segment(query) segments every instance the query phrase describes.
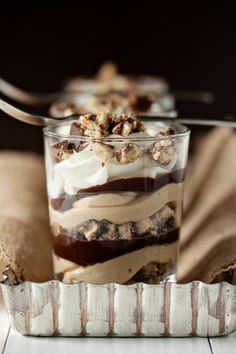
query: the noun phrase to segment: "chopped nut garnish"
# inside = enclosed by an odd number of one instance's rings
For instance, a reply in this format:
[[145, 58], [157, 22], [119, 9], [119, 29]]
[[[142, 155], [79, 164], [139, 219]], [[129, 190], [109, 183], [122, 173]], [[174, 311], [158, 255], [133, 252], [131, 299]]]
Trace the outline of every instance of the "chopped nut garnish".
[[71, 129], [70, 133], [73, 135], [91, 136], [97, 138], [101, 137], [105, 137], [111, 134], [117, 134], [125, 137], [130, 135], [133, 131], [134, 132], [144, 131], [144, 126], [143, 122], [138, 121], [138, 119], [135, 115], [129, 114], [121, 114], [113, 115], [109, 113], [102, 112], [97, 114], [85, 114], [80, 122], [75, 122], [71, 125]]
[[125, 137], [129, 135], [133, 132], [137, 132], [145, 130], [144, 129], [144, 123], [138, 120], [138, 119], [135, 115], [131, 114], [121, 114], [119, 115], [113, 115], [111, 119], [112, 133], [117, 134], [119, 134]]
[[119, 122], [119, 123], [115, 125], [116, 126], [112, 129], [112, 133], [119, 135], [121, 133], [123, 125], [123, 122]]
[[62, 161], [69, 158], [74, 151], [76, 151], [76, 147], [75, 144], [70, 142], [66, 140], [65, 140], [57, 143], [52, 146], [55, 158], [58, 162]]
[[104, 125], [102, 123], [105, 118], [105, 116], [103, 113], [101, 118], [100, 115], [98, 115], [86, 114], [83, 119], [82, 123], [82, 127], [84, 130], [84, 135], [87, 136], [98, 137], [107, 136], [108, 134], [107, 129], [104, 127], [105, 123], [105, 121], [104, 121]]
[[170, 127], [165, 127], [161, 129], [159, 133], [159, 136], [167, 136], [175, 134], [174, 130]]
[[103, 161], [107, 161], [109, 159], [113, 157], [113, 148], [110, 146], [106, 144], [99, 142], [94, 142], [92, 145], [92, 150], [96, 156], [100, 157]]
[[125, 137], [129, 135], [132, 131], [132, 123], [131, 123], [127, 121], [125, 121], [122, 127], [121, 134], [121, 135]]
[[99, 126], [105, 130], [108, 130], [109, 128], [110, 118], [110, 114], [105, 112], [103, 112], [98, 114], [97, 113], [95, 120], [95, 121]]
[[117, 151], [116, 157], [117, 161], [121, 164], [125, 164], [133, 162], [137, 159], [142, 156], [142, 151], [138, 145], [132, 143], [128, 143], [123, 145], [122, 146], [118, 152]]
[[150, 149], [149, 150], [152, 157], [156, 162], [162, 165], [168, 165], [171, 161], [176, 151], [176, 146], [175, 146], [173, 141], [169, 139], [162, 139], [164, 140], [160, 140], [151, 145]]
[[108, 131], [110, 119], [109, 113], [101, 113], [96, 115], [92, 114], [85, 114], [81, 122], [75, 122], [71, 125], [71, 129], [70, 133], [73, 135], [91, 136], [92, 137], [98, 138], [103, 136], [107, 136], [109, 133]]

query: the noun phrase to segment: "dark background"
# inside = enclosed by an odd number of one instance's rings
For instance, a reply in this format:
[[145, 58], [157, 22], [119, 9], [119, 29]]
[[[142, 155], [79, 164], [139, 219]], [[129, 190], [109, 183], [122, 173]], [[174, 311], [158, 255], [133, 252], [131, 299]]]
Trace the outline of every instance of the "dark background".
[[[44, 4], [27, 6], [20, 2], [1, 6], [0, 19], [1, 46], [0, 57], [0, 76], [23, 88], [37, 92], [48, 92], [58, 89], [65, 79], [74, 75], [94, 73], [104, 60], [111, 59], [117, 61], [123, 73], [136, 73], [159, 74], [167, 78], [170, 82], [173, 90], [183, 89], [208, 90], [214, 93], [217, 99], [213, 105], [199, 104], [186, 104], [181, 106], [181, 114], [219, 115], [236, 112], [236, 68], [236, 28], [235, 9], [228, 7], [212, 7], [205, 5], [204, 10], [198, 7], [184, 8], [173, 8], [170, 2], [165, 8], [159, 5], [155, 7], [146, 2], [139, 7], [138, 3], [124, 2], [122, 8], [115, 7], [115, 3], [69, 2], [53, 2], [49, 5]], [[42, 151], [41, 129], [18, 122], [1, 113], [0, 149], [16, 149]]]

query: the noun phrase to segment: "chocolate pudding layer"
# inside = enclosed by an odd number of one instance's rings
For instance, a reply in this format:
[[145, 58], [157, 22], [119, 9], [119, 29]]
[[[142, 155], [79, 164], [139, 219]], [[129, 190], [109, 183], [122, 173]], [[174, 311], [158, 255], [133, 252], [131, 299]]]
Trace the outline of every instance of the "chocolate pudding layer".
[[91, 241], [83, 240], [79, 240], [69, 236], [61, 234], [53, 238], [54, 252], [58, 256], [83, 266], [104, 262], [110, 259], [112, 259], [124, 254], [129, 253], [144, 247], [148, 246], [168, 244], [178, 241], [179, 237], [179, 229], [175, 229], [163, 235], [155, 236], [135, 237], [130, 240], [95, 240]]
[[70, 209], [77, 200], [96, 193], [113, 192], [122, 192], [129, 191], [147, 193], [153, 192], [170, 183], [180, 183], [184, 181], [185, 173], [185, 169], [180, 169], [169, 173], [164, 174], [155, 178], [145, 177], [140, 177], [122, 178], [114, 180], [109, 181], [104, 184], [95, 186], [85, 189], [81, 189], [77, 194], [72, 196], [65, 194], [57, 198], [51, 198], [51, 205], [54, 210], [58, 210], [63, 211]]
[[60, 257], [54, 254], [54, 267], [59, 279], [66, 283], [76, 283], [80, 281], [85, 281], [97, 284], [101, 284], [111, 282], [122, 284], [132, 283], [136, 281], [151, 283], [159, 283], [165, 280], [170, 279], [174, 280], [173, 275], [176, 271], [176, 265], [178, 249], [178, 241], [168, 244], [147, 246], [129, 253], [113, 258], [101, 263], [96, 263], [92, 265], [82, 266]]

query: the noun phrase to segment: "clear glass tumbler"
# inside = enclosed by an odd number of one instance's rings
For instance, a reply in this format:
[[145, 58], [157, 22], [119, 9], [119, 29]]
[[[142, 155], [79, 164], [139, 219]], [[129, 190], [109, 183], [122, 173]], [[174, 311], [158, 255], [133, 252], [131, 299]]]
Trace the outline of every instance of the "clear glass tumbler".
[[[168, 121], [155, 121], [151, 120], [145, 123], [148, 130], [157, 136], [140, 136], [95, 138], [71, 135], [70, 130], [72, 121], [44, 129], [46, 166], [50, 219], [53, 237], [53, 248], [54, 266], [56, 277], [66, 283], [75, 283], [81, 281], [86, 281], [98, 284], [113, 282], [123, 284], [131, 284], [135, 282], [156, 283], [176, 280], [176, 270], [182, 209], [183, 187], [188, 150], [189, 130], [184, 126]], [[156, 135], [155, 131], [161, 129], [169, 134]]]

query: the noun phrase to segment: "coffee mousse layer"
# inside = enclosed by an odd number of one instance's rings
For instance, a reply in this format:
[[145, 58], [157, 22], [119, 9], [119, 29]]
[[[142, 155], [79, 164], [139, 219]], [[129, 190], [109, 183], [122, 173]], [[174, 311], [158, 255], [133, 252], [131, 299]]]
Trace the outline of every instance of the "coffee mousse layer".
[[176, 228], [167, 233], [158, 235], [160, 236], [154, 236], [136, 237], [131, 240], [95, 240], [91, 241], [83, 240], [79, 240], [74, 237], [62, 234], [53, 238], [54, 253], [58, 256], [83, 266], [99, 263], [115, 258], [124, 254], [129, 253], [147, 246], [170, 244], [179, 240], [179, 228]]
[[117, 179], [109, 181], [104, 184], [95, 186], [85, 189], [80, 190], [77, 195], [70, 196], [65, 194], [57, 198], [51, 199], [51, 205], [54, 210], [58, 210], [65, 211], [72, 208], [73, 203], [82, 198], [94, 193], [105, 192], [115, 192], [120, 191], [125, 192], [129, 191], [138, 192], [149, 193], [157, 190], [168, 184], [173, 183], [180, 183], [184, 181], [185, 175], [185, 169], [180, 169], [169, 173], [164, 174], [155, 178], [145, 177], [139, 177], [125, 178]]

